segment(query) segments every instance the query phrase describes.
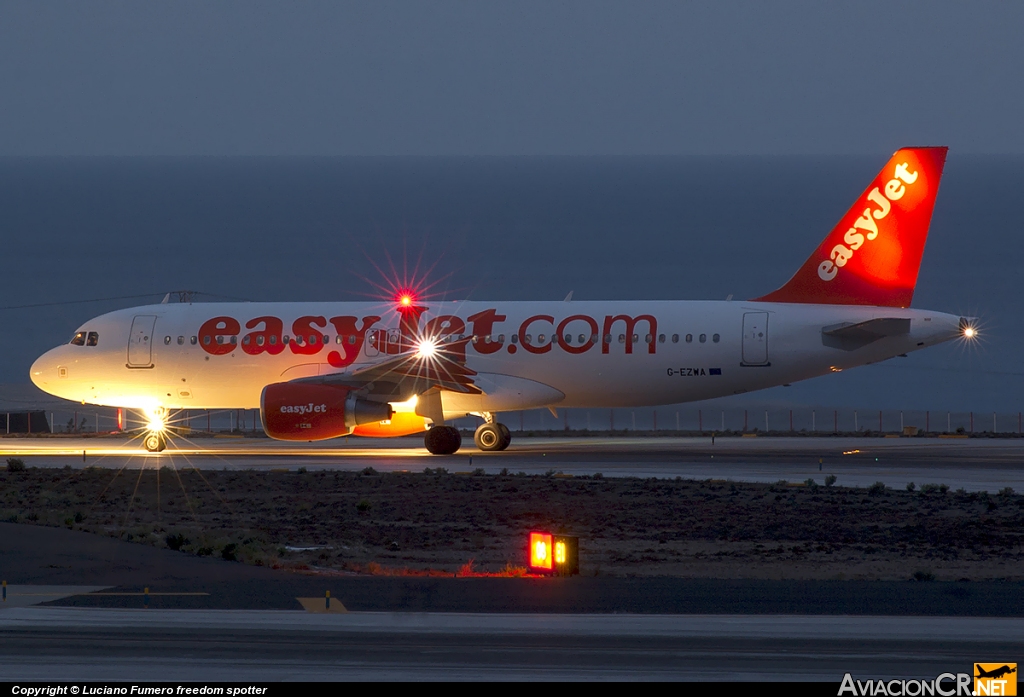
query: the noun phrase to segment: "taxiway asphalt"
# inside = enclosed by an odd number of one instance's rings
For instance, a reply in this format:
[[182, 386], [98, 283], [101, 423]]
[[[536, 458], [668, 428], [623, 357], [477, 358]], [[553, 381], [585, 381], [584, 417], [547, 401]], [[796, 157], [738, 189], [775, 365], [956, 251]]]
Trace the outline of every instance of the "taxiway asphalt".
[[971, 672], [973, 661], [1020, 656], [1024, 647], [1024, 620], [1015, 618], [962, 618], [715, 615], [594, 615], [431, 613], [357, 613], [322, 615], [293, 611], [106, 610], [75, 608], [18, 608], [0, 612], [0, 635], [6, 650], [1, 680], [221, 680], [236, 681], [361, 679], [366, 680], [818, 680], [838, 683], [847, 671], [859, 678], [933, 678], [943, 672]]
[[801, 481], [811, 478], [822, 484], [827, 475], [835, 475], [840, 486], [867, 486], [880, 481], [891, 487], [932, 483], [973, 491], [1024, 490], [1024, 439], [962, 438], [737, 437], [717, 438], [713, 445], [710, 437], [516, 437], [507, 452], [480, 452], [465, 438], [466, 446], [454, 456], [430, 456], [416, 437], [383, 440], [345, 439], [315, 443], [287, 443], [261, 438], [219, 437], [176, 438], [164, 453], [155, 454], [142, 451], [137, 440], [106, 438], [0, 438], [0, 458], [21, 457], [28, 466], [130, 468], [161, 466], [207, 469], [328, 469], [397, 471], [444, 467], [453, 472], [481, 469], [492, 474], [503, 470], [539, 475], [551, 471], [577, 476], [588, 475], [714, 479], [754, 482]]

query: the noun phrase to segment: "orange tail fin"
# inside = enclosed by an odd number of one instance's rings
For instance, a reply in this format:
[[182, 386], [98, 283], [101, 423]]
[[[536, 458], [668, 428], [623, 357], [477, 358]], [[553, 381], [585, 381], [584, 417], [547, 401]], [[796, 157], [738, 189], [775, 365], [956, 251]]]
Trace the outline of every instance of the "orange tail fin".
[[792, 278], [782, 288], [754, 300], [777, 302], [908, 307], [912, 299], [947, 151], [946, 147], [903, 148], [896, 152], [867, 189]]

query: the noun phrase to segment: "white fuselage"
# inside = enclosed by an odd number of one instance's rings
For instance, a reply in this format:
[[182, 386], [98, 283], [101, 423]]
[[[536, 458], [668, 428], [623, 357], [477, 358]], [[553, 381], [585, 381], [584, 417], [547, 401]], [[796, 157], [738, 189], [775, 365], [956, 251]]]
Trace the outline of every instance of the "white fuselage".
[[[445, 416], [545, 407], [620, 407], [668, 404], [744, 393], [879, 361], [958, 337], [960, 317], [937, 312], [899, 308], [730, 301], [590, 301], [586, 302], [422, 303], [417, 330], [451, 339], [476, 336], [466, 346], [465, 361], [483, 395], [442, 393]], [[401, 333], [401, 317], [394, 303], [213, 303], [152, 305], [111, 312], [86, 322], [80, 330], [87, 337], [94, 332], [96, 341], [58, 346], [40, 357], [31, 368], [32, 382], [51, 394], [83, 403], [144, 409], [257, 408], [265, 385], [320, 375], [350, 373], [385, 359]], [[910, 319], [909, 332], [880, 338], [860, 347], [825, 345], [822, 329], [880, 318]]]

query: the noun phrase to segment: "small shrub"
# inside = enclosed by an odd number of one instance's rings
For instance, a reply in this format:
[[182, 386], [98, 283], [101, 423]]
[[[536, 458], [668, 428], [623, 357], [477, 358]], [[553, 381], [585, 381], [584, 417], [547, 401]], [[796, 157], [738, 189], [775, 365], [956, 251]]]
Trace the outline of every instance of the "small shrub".
[[195, 552], [199, 556], [211, 556], [213, 553], [213, 547], [201, 547]]
[[307, 468], [304, 466], [300, 466], [297, 470], [298, 475], [299, 474], [303, 474], [307, 472]]
[[1005, 497], [1009, 497], [1014, 495], [1014, 489], [1011, 487], [1005, 487], [999, 491], [999, 495]]
[[224, 560], [229, 561], [237, 561], [236, 551], [238, 547], [236, 543], [230, 543], [224, 547], [221, 555]]
[[916, 488], [916, 486], [914, 482], [909, 482], [906, 486], [906, 490], [909, 492], [913, 492]]
[[12, 458], [14, 457], [6, 459], [7, 468], [8, 472], [21, 472], [25, 470], [25, 465], [23, 460], [19, 458]]
[[597, 472], [593, 474], [593, 478], [596, 479], [603, 479], [603, 473], [599, 472]]
[[175, 551], [180, 551], [182, 547], [189, 545], [191, 542], [180, 533], [168, 535], [165, 539], [165, 542], [168, 548]]
[[[817, 486], [818, 486], [816, 482], [813, 478], [809, 478], [804, 482], [808, 487], [813, 488]], [[735, 490], [735, 486], [731, 486], [731, 490]]]
[[74, 515], [74, 522], [77, 523], [81, 523], [84, 519], [84, 514], [80, 512], [76, 512]]
[[945, 494], [949, 491], [949, 487], [948, 485], [943, 483], [939, 485], [938, 489], [940, 494]]
[[836, 475], [828, 475], [825, 479], [825, 487], [832, 487], [836, 483], [837, 479]]
[[371, 509], [372, 505], [368, 500], [362, 498], [356, 505], [357, 511], [362, 514], [367, 513]]
[[877, 481], [868, 488], [869, 495], [879, 495], [885, 493], [886, 487], [884, 483], [880, 481]]
[[508, 476], [509, 472], [507, 468], [501, 468], [503, 469], [499, 472], [500, 476]]
[[935, 580], [935, 577], [933, 573], [927, 570], [919, 570], [914, 572], [912, 579], [916, 581], [926, 582]]
[[369, 467], [369, 466], [361, 470], [361, 474], [367, 476], [372, 475], [376, 475], [377, 471], [372, 467]]
[[485, 470], [482, 468], [477, 468], [473, 470], [472, 475], [475, 476], [480, 476], [485, 475]]

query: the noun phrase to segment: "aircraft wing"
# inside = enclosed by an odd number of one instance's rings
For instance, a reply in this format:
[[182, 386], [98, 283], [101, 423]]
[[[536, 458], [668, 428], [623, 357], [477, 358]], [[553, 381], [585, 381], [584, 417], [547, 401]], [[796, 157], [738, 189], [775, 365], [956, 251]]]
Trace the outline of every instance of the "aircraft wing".
[[363, 366], [351, 372], [321, 375], [317, 377], [301, 378], [302, 382], [339, 385], [366, 391], [369, 397], [391, 401], [402, 401], [435, 388], [466, 394], [482, 394], [481, 390], [473, 382], [477, 373], [465, 365], [465, 347], [473, 338], [468, 337], [461, 340], [438, 345], [434, 351], [428, 354], [413, 350], [394, 355], [372, 364]]

